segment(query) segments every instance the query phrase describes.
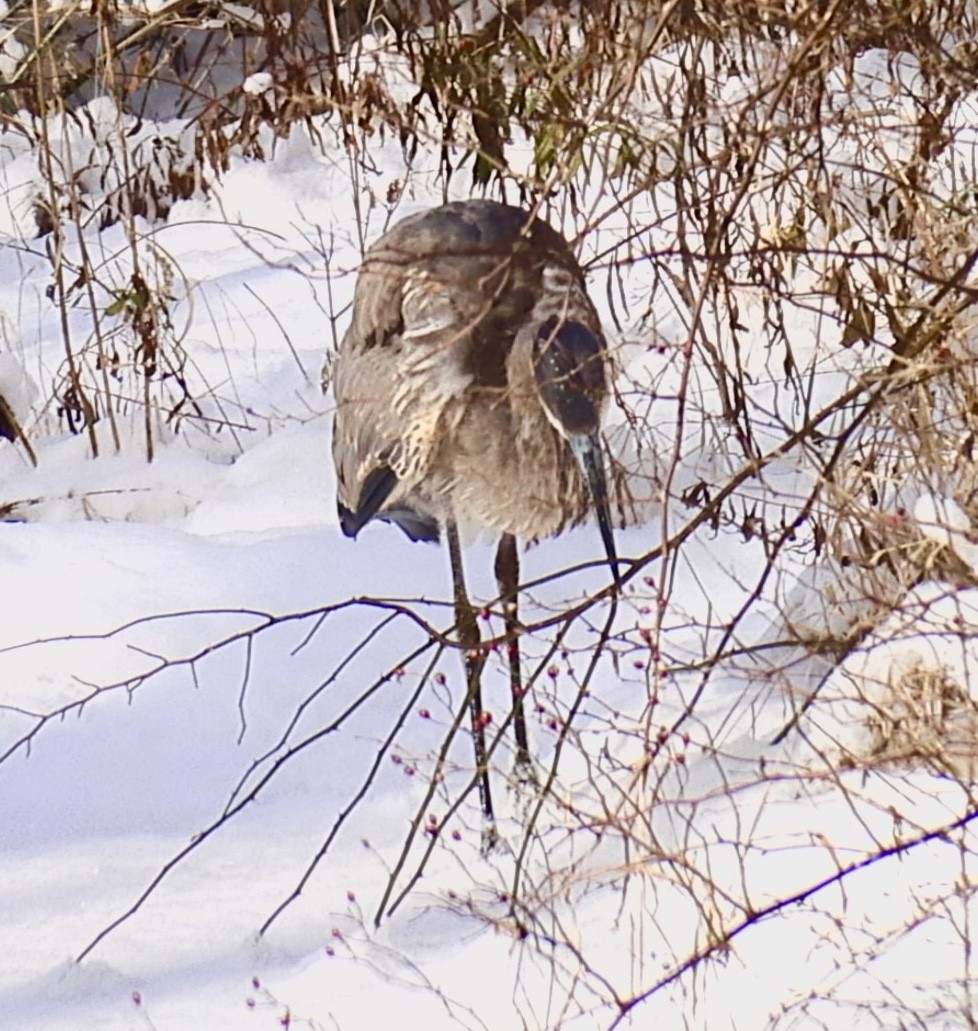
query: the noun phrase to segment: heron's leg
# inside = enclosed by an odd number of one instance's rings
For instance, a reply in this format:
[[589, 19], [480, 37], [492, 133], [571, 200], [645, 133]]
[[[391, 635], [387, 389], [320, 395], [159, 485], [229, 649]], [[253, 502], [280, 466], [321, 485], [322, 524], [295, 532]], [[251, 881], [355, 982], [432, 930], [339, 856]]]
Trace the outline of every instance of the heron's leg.
[[512, 711], [516, 750], [515, 770], [517, 781], [524, 783], [532, 783], [534, 779], [529, 748], [524, 706], [519, 644], [520, 627], [518, 617], [519, 559], [516, 537], [508, 533], [502, 535], [498, 546], [495, 569], [504, 617], [512, 697]]
[[446, 529], [453, 583], [457, 633], [464, 655], [467, 683], [467, 698], [471, 717], [477, 778], [481, 808], [488, 825], [484, 835], [483, 847], [488, 850], [495, 841], [494, 812], [491, 794], [485, 733], [486, 719], [482, 706], [481, 675], [485, 661], [476, 614], [468, 597], [465, 583], [458, 529], [454, 521], [447, 521]]

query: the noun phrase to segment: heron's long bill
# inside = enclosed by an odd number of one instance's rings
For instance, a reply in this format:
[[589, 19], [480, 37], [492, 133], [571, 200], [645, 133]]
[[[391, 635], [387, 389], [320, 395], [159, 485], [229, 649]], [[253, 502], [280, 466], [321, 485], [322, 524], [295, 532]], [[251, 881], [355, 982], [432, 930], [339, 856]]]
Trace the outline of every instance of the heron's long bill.
[[601, 443], [598, 434], [574, 435], [570, 438], [571, 447], [585, 474], [589, 490], [596, 512], [601, 536], [615, 581], [618, 582], [618, 561], [611, 520], [606, 478]]

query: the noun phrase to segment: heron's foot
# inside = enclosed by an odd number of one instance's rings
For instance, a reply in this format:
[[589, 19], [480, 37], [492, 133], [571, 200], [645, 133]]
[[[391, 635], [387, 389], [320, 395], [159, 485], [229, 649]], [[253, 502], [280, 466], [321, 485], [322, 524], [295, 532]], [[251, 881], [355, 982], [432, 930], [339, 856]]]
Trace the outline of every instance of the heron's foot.
[[492, 854], [498, 848], [500, 841], [500, 837], [498, 829], [494, 821], [487, 819], [484, 823], [481, 835], [480, 853], [485, 858]]
[[514, 762], [512, 778], [515, 790], [519, 796], [527, 792], [535, 795], [539, 793], [540, 787], [539, 776], [530, 756], [526, 754], [518, 754]]

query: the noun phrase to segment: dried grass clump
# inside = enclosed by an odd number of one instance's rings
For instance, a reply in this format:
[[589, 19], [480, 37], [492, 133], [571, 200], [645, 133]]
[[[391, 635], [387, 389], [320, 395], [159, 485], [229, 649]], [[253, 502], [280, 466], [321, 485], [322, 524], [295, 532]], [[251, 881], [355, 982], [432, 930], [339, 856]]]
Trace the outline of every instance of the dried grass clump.
[[932, 666], [918, 660], [898, 672], [888, 684], [865, 721], [870, 737], [868, 757], [872, 765], [894, 765], [905, 768], [922, 767], [969, 782], [975, 780], [978, 769], [978, 706], [970, 692], [944, 669]]

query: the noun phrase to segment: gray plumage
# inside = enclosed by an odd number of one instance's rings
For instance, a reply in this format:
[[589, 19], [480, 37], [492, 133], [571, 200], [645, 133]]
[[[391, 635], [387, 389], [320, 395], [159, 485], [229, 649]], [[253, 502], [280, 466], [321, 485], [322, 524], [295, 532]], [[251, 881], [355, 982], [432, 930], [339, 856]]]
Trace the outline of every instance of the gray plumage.
[[[488, 529], [500, 535], [496, 567], [508, 643], [517, 776], [534, 782], [525, 718], [518, 641], [519, 537], [528, 540], [554, 535], [595, 511], [616, 583], [618, 576], [600, 441], [600, 423], [607, 392], [605, 342], [579, 266], [567, 242], [547, 224], [518, 209], [486, 200], [469, 200], [423, 212], [398, 223], [368, 250], [356, 283], [352, 319], [332, 369], [336, 406], [333, 439], [341, 529], [353, 537], [373, 518], [395, 522], [413, 540], [436, 540], [444, 527], [448, 540], [455, 596], [456, 628], [465, 661], [479, 794], [489, 829], [494, 820], [480, 680], [484, 657], [477, 620], [465, 588], [458, 525]], [[495, 835], [490, 829], [484, 843], [490, 847]]]
[[395, 522], [413, 539], [437, 540], [438, 528], [452, 521], [530, 540], [550, 536], [584, 520], [596, 501], [607, 548], [611, 537], [597, 432], [606, 395], [605, 346], [597, 314], [587, 294], [582, 272], [567, 242], [547, 224], [518, 209], [486, 200], [469, 200], [425, 211], [399, 222], [368, 250], [356, 285], [351, 325], [343, 340], [332, 372], [336, 403], [333, 445], [342, 529], [352, 537], [373, 517]]

